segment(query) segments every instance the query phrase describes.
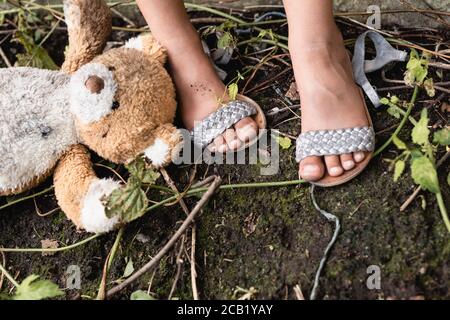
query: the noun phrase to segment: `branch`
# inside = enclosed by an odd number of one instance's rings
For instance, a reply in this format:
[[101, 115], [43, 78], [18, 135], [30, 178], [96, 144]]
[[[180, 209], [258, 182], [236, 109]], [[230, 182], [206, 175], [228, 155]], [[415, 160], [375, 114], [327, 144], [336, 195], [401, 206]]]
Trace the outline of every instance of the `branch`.
[[157, 254], [156, 256], [145, 265], [126, 280], [122, 283], [116, 286], [107, 292], [107, 297], [110, 297], [118, 293], [130, 285], [146, 273], [157, 265], [161, 259], [165, 256], [178, 240], [184, 233], [194, 220], [196, 216], [212, 196], [218, 188], [221, 182], [221, 178], [217, 176], [206, 192], [177, 231], [161, 250]]

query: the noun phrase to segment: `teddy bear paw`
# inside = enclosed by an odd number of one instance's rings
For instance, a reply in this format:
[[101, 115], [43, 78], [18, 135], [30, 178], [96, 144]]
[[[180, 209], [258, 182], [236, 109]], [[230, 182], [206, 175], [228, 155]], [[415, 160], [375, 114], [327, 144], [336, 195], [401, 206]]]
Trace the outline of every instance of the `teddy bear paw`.
[[163, 137], [156, 138], [153, 144], [144, 151], [145, 156], [151, 163], [154, 167], [159, 168], [163, 167], [169, 164], [176, 159], [179, 155], [181, 149], [182, 149], [184, 140], [182, 135], [179, 130], [175, 129], [161, 135]]
[[82, 226], [87, 232], [96, 233], [105, 233], [114, 230], [120, 223], [120, 217], [116, 216], [111, 218], [107, 217], [105, 207], [105, 200], [112, 192], [120, 187], [119, 183], [111, 179], [99, 179], [92, 182], [84, 199], [81, 212], [81, 222]]

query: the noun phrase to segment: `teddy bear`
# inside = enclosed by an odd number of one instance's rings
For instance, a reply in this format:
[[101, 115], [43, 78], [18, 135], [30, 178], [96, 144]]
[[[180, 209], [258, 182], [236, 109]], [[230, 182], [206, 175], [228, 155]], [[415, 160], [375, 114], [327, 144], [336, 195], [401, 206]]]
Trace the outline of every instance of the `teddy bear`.
[[183, 138], [181, 133], [173, 124], [176, 111], [176, 95], [172, 80], [164, 66], [167, 56], [163, 47], [149, 34], [130, 39], [124, 46], [103, 52], [112, 28], [111, 10], [103, 0], [64, 0], [64, 11], [69, 37], [65, 61], [60, 71], [53, 71], [22, 67], [0, 69], [0, 196], [17, 194], [33, 188], [53, 174], [55, 193], [59, 205], [68, 218], [80, 229], [93, 233], [109, 232], [122, 224], [120, 216], [108, 217], [105, 206], [106, 200], [113, 191], [122, 187], [119, 182], [109, 179], [100, 179], [95, 174], [88, 149], [116, 164], [126, 164], [141, 156], [145, 157], [151, 165], [157, 168], [169, 164], [182, 145]]

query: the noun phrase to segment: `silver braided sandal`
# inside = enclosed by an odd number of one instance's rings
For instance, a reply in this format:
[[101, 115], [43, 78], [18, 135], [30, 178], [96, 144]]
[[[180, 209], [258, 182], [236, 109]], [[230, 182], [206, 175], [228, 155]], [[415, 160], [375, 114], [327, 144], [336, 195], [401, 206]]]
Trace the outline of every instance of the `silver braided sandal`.
[[[372, 158], [375, 147], [375, 134], [372, 121], [365, 101], [363, 91], [367, 94], [373, 105], [378, 108], [381, 105], [379, 96], [367, 78], [366, 73], [372, 72], [380, 69], [389, 63], [395, 61], [405, 61], [407, 57], [407, 53], [393, 48], [379, 33], [372, 31], [368, 31], [359, 36], [355, 45], [355, 50], [352, 63], [355, 81], [361, 88], [361, 97], [364, 101], [369, 127], [346, 128], [334, 130], [311, 131], [302, 133], [297, 139], [296, 152], [296, 161], [300, 162], [307, 157], [312, 156], [322, 156], [339, 155], [358, 152], [365, 152], [365, 160], [357, 164], [353, 170], [347, 171], [342, 175], [338, 177], [333, 177], [327, 174], [321, 179], [312, 184], [322, 187], [329, 187], [341, 185], [351, 180], [361, 173], [367, 166]], [[365, 41], [368, 36], [375, 45], [377, 55], [374, 60], [365, 60]]]
[[256, 143], [264, 132], [263, 131], [266, 127], [266, 119], [263, 111], [257, 103], [251, 99], [242, 95], [238, 95], [237, 100], [229, 102], [215, 112], [208, 116], [200, 122], [196, 124], [191, 132], [191, 138], [195, 145], [205, 149], [212, 141], [241, 120], [248, 117], [252, 117], [257, 124], [259, 129], [259, 133], [253, 140], [245, 142], [243, 146], [237, 150], [232, 152], [237, 152], [243, 150]]

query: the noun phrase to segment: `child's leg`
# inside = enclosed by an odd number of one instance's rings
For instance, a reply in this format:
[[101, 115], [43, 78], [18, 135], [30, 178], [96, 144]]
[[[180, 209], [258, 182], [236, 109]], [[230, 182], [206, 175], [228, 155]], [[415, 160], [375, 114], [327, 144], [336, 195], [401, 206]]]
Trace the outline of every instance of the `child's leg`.
[[[353, 79], [351, 63], [345, 49], [342, 36], [334, 21], [332, 0], [284, 0], [289, 23], [289, 43], [296, 78], [300, 93], [302, 104], [302, 131], [325, 130], [348, 128], [369, 125], [359, 90]], [[300, 164], [300, 176], [307, 180], [313, 181], [321, 179], [326, 169], [331, 176], [338, 176], [355, 167], [355, 163], [360, 162], [365, 158], [363, 153], [336, 156], [318, 157], [310, 157], [303, 160]]]
[[[227, 99], [225, 86], [217, 75], [208, 57], [204, 53], [198, 34], [190, 22], [185, 10], [182, 0], [138, 0], [137, 3], [147, 21], [154, 36], [168, 51], [170, 67], [181, 103], [181, 112], [184, 123], [188, 129], [192, 129], [195, 121], [200, 121], [218, 108], [218, 100], [222, 98]], [[245, 118], [235, 125], [235, 129], [228, 129], [223, 135], [218, 137], [210, 147], [220, 152], [238, 149], [244, 141], [252, 139], [257, 133], [257, 124], [250, 118]]]

